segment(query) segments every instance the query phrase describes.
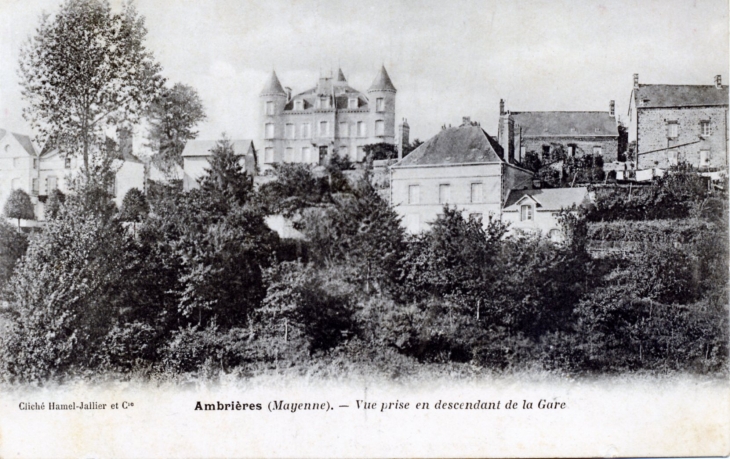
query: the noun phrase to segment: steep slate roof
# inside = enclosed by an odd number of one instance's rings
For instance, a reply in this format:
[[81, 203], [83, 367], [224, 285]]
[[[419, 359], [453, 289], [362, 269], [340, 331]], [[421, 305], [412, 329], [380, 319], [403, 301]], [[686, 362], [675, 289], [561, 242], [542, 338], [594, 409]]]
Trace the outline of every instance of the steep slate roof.
[[339, 82], [345, 82], [347, 81], [341, 68], [338, 68], [338, 75], [336, 81]]
[[729, 102], [729, 98], [728, 85], [722, 85], [720, 89], [713, 85], [673, 85], [651, 84], [640, 84], [638, 88], [633, 90], [637, 108], [681, 107], [690, 106], [728, 106]]
[[392, 167], [403, 167], [423, 165], [477, 163], [502, 162], [503, 150], [501, 146], [483, 130], [479, 126], [468, 125], [445, 129], [421, 145], [407, 156]]
[[368, 90], [368, 92], [373, 91], [391, 91], [395, 92], [397, 91], [390, 78], [384, 66], [382, 66], [378, 74]]
[[[187, 142], [182, 154], [183, 157], [203, 157], [212, 155], [211, 150], [217, 145], [217, 140], [192, 140]], [[236, 140], [231, 140], [235, 154], [239, 156], [246, 155], [253, 146], [252, 140], [248, 139], [240, 139]]]
[[586, 187], [578, 187], [574, 188], [535, 189], [523, 190], [510, 190], [505, 203], [504, 210], [507, 211], [518, 210], [516, 205], [523, 197], [527, 196], [537, 202], [538, 206], [538, 210], [555, 211], [565, 208], [569, 208], [574, 205], [578, 206], [582, 204], [586, 204], [590, 202], [590, 198]]
[[274, 70], [272, 73], [268, 81], [262, 90], [260, 94], [261, 96], [266, 95], [287, 95], [281, 84]]
[[[27, 153], [32, 156], [37, 156], [37, 153], [31, 141], [29, 136], [10, 132], [13, 136], [20, 144]], [[8, 131], [4, 129], [0, 129], [0, 139], [4, 138]]]
[[296, 100], [303, 100], [303, 110], [314, 109], [316, 101], [320, 94], [324, 94], [331, 97], [334, 93], [335, 103], [337, 109], [348, 109], [348, 100], [357, 96], [359, 109], [366, 109], [368, 105], [368, 98], [361, 92], [349, 86], [343, 75], [341, 69], [339, 72], [342, 79], [332, 82], [330, 78], [320, 78], [317, 86], [294, 96], [285, 106], [285, 110], [294, 110]]
[[512, 112], [511, 116], [515, 122], [515, 128], [519, 125], [522, 129], [522, 135], [526, 137], [557, 136], [618, 136], [616, 120], [606, 112], [576, 111], [547, 111], [543, 112]]

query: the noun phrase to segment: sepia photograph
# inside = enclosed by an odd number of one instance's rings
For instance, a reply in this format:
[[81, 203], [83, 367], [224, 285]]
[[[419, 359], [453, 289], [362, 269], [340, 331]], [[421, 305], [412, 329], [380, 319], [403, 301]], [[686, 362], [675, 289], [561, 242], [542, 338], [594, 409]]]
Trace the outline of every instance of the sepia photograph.
[[537, 457], [730, 456], [730, 213], [728, 197], [730, 42], [727, 0], [516, 0], [362, 0], [0, 0], [0, 457]]

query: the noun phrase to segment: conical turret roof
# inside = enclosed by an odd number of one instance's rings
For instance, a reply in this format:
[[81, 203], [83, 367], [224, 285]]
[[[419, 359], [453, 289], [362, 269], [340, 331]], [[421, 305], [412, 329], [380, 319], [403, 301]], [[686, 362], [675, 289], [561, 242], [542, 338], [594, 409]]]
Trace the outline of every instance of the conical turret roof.
[[397, 91], [392, 82], [384, 66], [382, 66], [379, 72], [368, 91], [368, 92], [375, 91], [390, 91], [395, 92]]
[[341, 82], [346, 83], [347, 81], [341, 68], [339, 68], [338, 71], [338, 73], [336, 81], [339, 83]]
[[260, 94], [261, 96], [270, 95], [287, 95], [281, 84], [274, 70], [270, 77], [267, 83], [262, 90]]

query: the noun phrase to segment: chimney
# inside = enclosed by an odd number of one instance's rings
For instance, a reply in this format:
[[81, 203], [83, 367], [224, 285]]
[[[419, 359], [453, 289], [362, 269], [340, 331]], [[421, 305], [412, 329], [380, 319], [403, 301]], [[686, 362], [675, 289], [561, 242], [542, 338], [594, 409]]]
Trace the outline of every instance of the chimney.
[[505, 113], [505, 103], [504, 99], [500, 99], [500, 106], [499, 104], [500, 111], [500, 115], [504, 115]]
[[462, 117], [462, 125], [460, 126], [470, 126], [472, 125], [470, 117]]
[[717, 89], [721, 89], [722, 87], [722, 79], [721, 75], [716, 75], [715, 78], [715, 85]]
[[403, 120], [399, 125], [399, 134], [400, 140], [398, 143], [398, 158], [399, 160], [403, 158], [403, 154], [405, 149], [406, 149], [410, 146], [409, 139], [409, 131], [410, 129], [406, 119], [404, 117]]
[[613, 100], [611, 100], [609, 106], [609, 113], [610, 117], [615, 117], [615, 101]]
[[634, 89], [638, 89], [639, 85], [639, 75], [640, 74], [637, 73], [633, 74], [634, 88]]

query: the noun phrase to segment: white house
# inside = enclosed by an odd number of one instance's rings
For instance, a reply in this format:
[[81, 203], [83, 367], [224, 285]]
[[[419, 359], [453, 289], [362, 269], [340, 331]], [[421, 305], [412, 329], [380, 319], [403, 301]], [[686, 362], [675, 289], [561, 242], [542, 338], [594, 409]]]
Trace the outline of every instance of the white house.
[[38, 158], [37, 151], [29, 136], [0, 129], [0, 212], [4, 206], [11, 192], [16, 189], [22, 189], [30, 195], [36, 207], [36, 216], [38, 213], [37, 202], [38, 180], [37, 176], [38, 170]]
[[478, 125], [466, 118], [460, 127], [444, 129], [391, 167], [391, 204], [402, 217], [408, 232], [415, 233], [422, 231], [442, 213], [444, 205], [450, 205], [466, 211], [471, 217], [482, 217], [486, 224], [489, 213], [499, 217], [504, 201], [510, 189], [531, 187], [533, 173], [505, 160], [502, 147]]
[[[187, 142], [182, 154], [184, 164], [183, 167], [183, 188], [185, 191], [198, 187], [197, 179], [205, 174], [205, 170], [210, 167], [209, 159], [212, 155], [212, 151], [217, 144], [217, 140], [192, 140]], [[238, 140], [232, 140], [233, 149], [235, 154], [241, 158], [243, 169], [251, 176], [257, 176], [258, 164], [256, 152], [252, 140], [248, 139], [240, 139]]]
[[563, 237], [558, 218], [561, 209], [568, 209], [574, 206], [583, 206], [592, 202], [587, 188], [582, 187], [571, 188], [539, 189], [511, 190], [508, 195], [502, 212], [502, 221], [511, 223], [510, 230], [515, 231], [540, 232], [555, 241], [559, 241]]

